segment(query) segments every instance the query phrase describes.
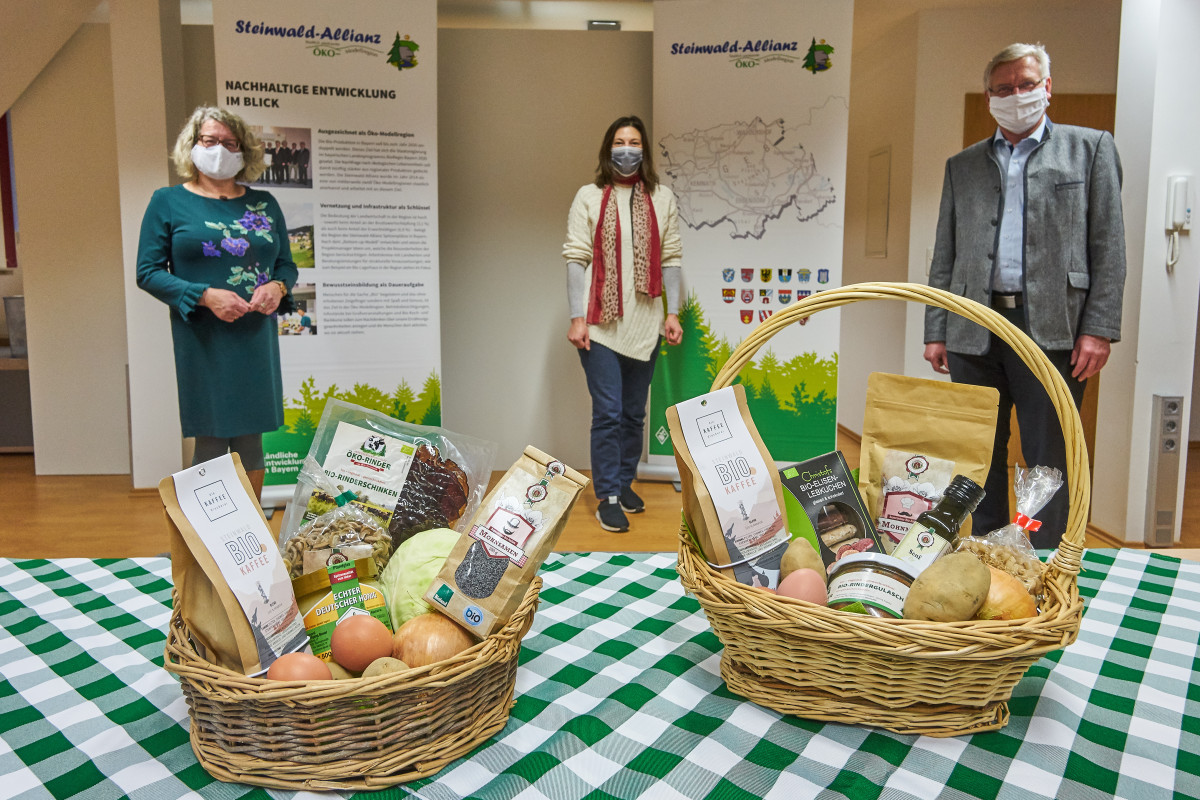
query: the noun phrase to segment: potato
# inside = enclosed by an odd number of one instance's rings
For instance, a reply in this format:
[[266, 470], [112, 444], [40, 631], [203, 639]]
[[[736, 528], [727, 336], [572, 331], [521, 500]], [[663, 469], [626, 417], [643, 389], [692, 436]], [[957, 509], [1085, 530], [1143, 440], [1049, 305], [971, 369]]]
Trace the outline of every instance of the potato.
[[987, 597], [991, 581], [990, 571], [976, 556], [968, 552], [956, 552], [938, 558], [915, 579], [909, 591], [903, 609], [904, 619], [946, 622], [970, 620], [974, 617]]
[[402, 661], [390, 656], [384, 656], [376, 659], [369, 664], [362, 673], [363, 678], [398, 672], [409, 670], [409, 666]]
[[828, 581], [826, 569], [823, 560], [810, 541], [803, 537], [797, 537], [790, 542], [781, 560], [780, 581], [795, 570], [804, 568], [811, 569], [821, 575], [824, 580]]
[[326, 663], [335, 679], [339, 680], [352, 679], [358, 677], [358, 673], [353, 673], [331, 659]]

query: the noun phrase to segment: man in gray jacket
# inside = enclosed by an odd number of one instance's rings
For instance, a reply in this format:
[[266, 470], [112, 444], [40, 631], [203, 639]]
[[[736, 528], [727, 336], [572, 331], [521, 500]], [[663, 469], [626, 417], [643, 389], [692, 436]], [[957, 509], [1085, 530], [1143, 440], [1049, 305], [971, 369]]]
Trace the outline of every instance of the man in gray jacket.
[[[1078, 408], [1086, 380], [1105, 366], [1112, 342], [1119, 341], [1125, 268], [1125, 247], [1120, 193], [1122, 169], [1112, 136], [1108, 132], [1051, 123], [1045, 112], [1051, 95], [1049, 59], [1041, 45], [1012, 44], [996, 56], [984, 71], [984, 88], [999, 129], [993, 137], [970, 146], [947, 161], [929, 284], [991, 306], [1032, 337], [1062, 374]], [[974, 532], [982, 534], [1011, 522], [1007, 455], [1011, 410], [1015, 404], [1025, 464], [1058, 467], [1067, 477], [1062, 429], [1052, 403], [1042, 385], [1006, 343], [980, 325], [931, 306], [926, 311], [924, 356], [936, 372], [949, 373], [953, 381], [996, 387], [1001, 396], [992, 464], [985, 486], [986, 496], [974, 515]], [[1037, 547], [1056, 547], [1065, 530], [1068, 508], [1065, 484], [1039, 516], [1042, 527], [1030, 537]]]

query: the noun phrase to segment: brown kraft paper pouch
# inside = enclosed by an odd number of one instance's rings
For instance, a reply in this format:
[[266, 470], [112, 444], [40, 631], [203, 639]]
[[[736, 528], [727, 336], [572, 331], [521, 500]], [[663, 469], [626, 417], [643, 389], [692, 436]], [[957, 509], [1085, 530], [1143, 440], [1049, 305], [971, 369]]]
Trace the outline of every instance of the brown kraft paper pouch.
[[[274, 649], [259, 637], [219, 565], [184, 510], [177, 489], [176, 476], [169, 476], [160, 481], [159, 492], [164, 505], [170, 542], [174, 599], [199, 654], [211, 663], [247, 675], [260, 675], [279, 654], [305, 648], [307, 641], [295, 597], [265, 517], [254, 498], [254, 491], [242, 467], [239, 454], [233, 453], [202, 466], [230, 458], [244, 497], [233, 488], [225, 492], [237, 503], [245, 499], [244, 513], [253, 513], [261, 523], [265, 536], [254, 536], [252, 532], [242, 532], [240, 542], [258, 539], [259, 554], [245, 561], [265, 574], [260, 583], [264, 592], [283, 612]], [[277, 568], [286, 586], [281, 587], [270, 581]], [[304, 638], [293, 636], [297, 630]]]
[[[869, 376], [860, 457], [859, 491], [869, 512], [874, 515], [879, 538], [889, 553], [924, 510], [932, 509], [954, 476], [961, 473], [982, 486], [989, 471], [995, 435], [999, 393], [993, 388], [874, 372]], [[970, 518], [963, 526], [962, 536], [970, 535]]]
[[783, 496], [779, 473], [750, 416], [743, 385], [737, 384], [682, 402], [667, 409], [667, 420], [681, 480], [684, 517], [706, 561], [725, 575], [745, 585], [776, 588], [779, 578], [780, 561], [790, 537], [783, 520]]
[[533, 446], [529, 446], [482, 502], [466, 531], [462, 534], [426, 594], [426, 601], [477, 637], [483, 639], [504, 625], [511, 617], [526, 594], [534, 577], [560, 536], [577, 497], [591, 480]]

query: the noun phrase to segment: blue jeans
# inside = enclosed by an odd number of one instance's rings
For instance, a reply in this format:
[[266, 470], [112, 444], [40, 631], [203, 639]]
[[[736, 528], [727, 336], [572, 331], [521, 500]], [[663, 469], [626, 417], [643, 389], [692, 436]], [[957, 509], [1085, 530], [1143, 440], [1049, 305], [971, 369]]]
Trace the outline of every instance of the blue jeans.
[[593, 487], [598, 499], [617, 495], [634, 480], [642, 451], [648, 394], [662, 337], [647, 361], [640, 361], [617, 353], [592, 341], [590, 350], [579, 349], [579, 354], [592, 400], [591, 461]]

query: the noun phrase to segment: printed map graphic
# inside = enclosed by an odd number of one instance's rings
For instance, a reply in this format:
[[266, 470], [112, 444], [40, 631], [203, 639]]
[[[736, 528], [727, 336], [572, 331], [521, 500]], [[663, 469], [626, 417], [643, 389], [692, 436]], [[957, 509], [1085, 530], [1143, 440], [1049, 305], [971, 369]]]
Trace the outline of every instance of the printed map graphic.
[[819, 173], [815, 159], [787, 128], [782, 118], [768, 123], [757, 117], [751, 122], [740, 121], [666, 137], [659, 142], [664, 170], [678, 199], [681, 220], [692, 229], [730, 224], [734, 228], [730, 238], [763, 238], [768, 221], [779, 218], [790, 208], [801, 222], [812, 220], [837, 200], [832, 181]]

